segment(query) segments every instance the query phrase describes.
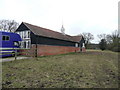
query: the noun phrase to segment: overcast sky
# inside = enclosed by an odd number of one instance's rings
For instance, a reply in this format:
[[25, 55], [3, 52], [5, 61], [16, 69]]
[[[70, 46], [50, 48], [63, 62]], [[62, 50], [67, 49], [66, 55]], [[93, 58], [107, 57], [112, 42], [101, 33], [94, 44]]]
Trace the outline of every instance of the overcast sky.
[[118, 1], [120, 0], [0, 0], [0, 20], [3, 19], [15, 20], [16, 22], [21, 23], [22, 21], [25, 22], [35, 25], [50, 29], [54, 30], [55, 31], [60, 31], [62, 25], [62, 21], [65, 29], [65, 33], [71, 35], [77, 35], [84, 32], [89, 32], [93, 34], [95, 38], [92, 42], [98, 43], [98, 41], [97, 34], [106, 33], [104, 34], [109, 34], [113, 32], [114, 30], [118, 29]]

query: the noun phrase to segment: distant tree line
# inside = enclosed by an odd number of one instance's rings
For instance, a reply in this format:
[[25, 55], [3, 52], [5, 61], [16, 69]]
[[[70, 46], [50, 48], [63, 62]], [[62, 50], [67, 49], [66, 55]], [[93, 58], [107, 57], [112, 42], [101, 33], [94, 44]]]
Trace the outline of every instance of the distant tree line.
[[116, 52], [120, 52], [120, 32], [118, 30], [114, 30], [116, 31], [112, 32], [112, 34], [99, 34], [98, 36], [100, 40], [99, 46], [101, 50], [107, 50], [105, 49], [111, 50]]
[[95, 39], [94, 38], [93, 34], [89, 33], [90, 32], [85, 32], [81, 34], [78, 35], [82, 35], [84, 37], [85, 43], [86, 48], [88, 49], [92, 46], [90, 45], [95, 46], [96, 46], [96, 49], [98, 45], [100, 46], [98, 47], [102, 50], [109, 50], [117, 52], [120, 52], [120, 31], [118, 30], [113, 31], [111, 34], [101, 34], [97, 35], [99, 39], [100, 39], [99, 44], [95, 44], [91, 44], [91, 40]]

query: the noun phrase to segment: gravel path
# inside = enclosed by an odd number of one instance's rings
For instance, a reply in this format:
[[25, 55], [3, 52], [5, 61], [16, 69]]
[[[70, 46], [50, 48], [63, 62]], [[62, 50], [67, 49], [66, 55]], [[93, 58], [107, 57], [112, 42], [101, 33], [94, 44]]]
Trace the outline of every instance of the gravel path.
[[[8, 58], [0, 58], [0, 62], [1, 62], [14, 61], [15, 59], [15, 57], [10, 57]], [[16, 60], [20, 60], [28, 58], [31, 58], [29, 57], [18, 56]]]

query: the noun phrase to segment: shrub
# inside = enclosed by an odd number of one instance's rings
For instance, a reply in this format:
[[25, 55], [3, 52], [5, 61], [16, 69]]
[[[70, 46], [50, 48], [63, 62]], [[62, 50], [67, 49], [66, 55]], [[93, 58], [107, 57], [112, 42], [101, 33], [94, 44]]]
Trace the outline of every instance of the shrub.
[[106, 42], [105, 38], [104, 40], [103, 38], [99, 44], [99, 46], [101, 50], [105, 50], [106, 48], [106, 44], [107, 46]]

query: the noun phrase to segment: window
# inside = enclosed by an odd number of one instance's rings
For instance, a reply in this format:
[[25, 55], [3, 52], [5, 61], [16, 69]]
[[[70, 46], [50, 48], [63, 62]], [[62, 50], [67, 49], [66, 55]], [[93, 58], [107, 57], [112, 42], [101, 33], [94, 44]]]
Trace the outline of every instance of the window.
[[30, 31], [26, 30], [27, 31], [23, 31], [17, 32], [21, 37], [23, 39], [30, 39]]
[[2, 40], [5, 41], [9, 41], [10, 39], [10, 37], [6, 35], [4, 36], [2, 36]]
[[24, 39], [26, 39], [30, 38], [30, 31], [24, 31]]
[[2, 40], [5, 40], [5, 36], [2, 36]]
[[26, 31], [24, 31], [24, 39], [27, 38]]
[[26, 48], [30, 48], [30, 40], [28, 41], [26, 41]]
[[22, 40], [20, 46], [22, 48], [30, 48], [31, 44], [30, 35], [30, 31], [29, 30], [25, 30], [25, 31], [16, 32], [21, 36]]
[[24, 48], [26, 48], [26, 42], [24, 40]]
[[78, 47], [78, 43], [75, 43], [75, 47]]
[[30, 48], [31, 44], [30, 39], [28, 42], [28, 48]]
[[22, 34], [23, 38], [22, 36], [23, 40], [25, 35], [23, 34], [25, 34], [23, 30]]
[[29, 39], [28, 41], [22, 41], [20, 47], [22, 48], [26, 48], [26, 49], [30, 48], [31, 43]]
[[28, 48], [30, 48], [30, 41], [28, 41]]
[[22, 41], [20, 47], [22, 48], [26, 48], [26, 42], [24, 41]]
[[23, 40], [23, 38], [22, 31], [21, 33], [20, 31], [20, 35]]
[[28, 31], [28, 38], [30, 38], [30, 31]]

